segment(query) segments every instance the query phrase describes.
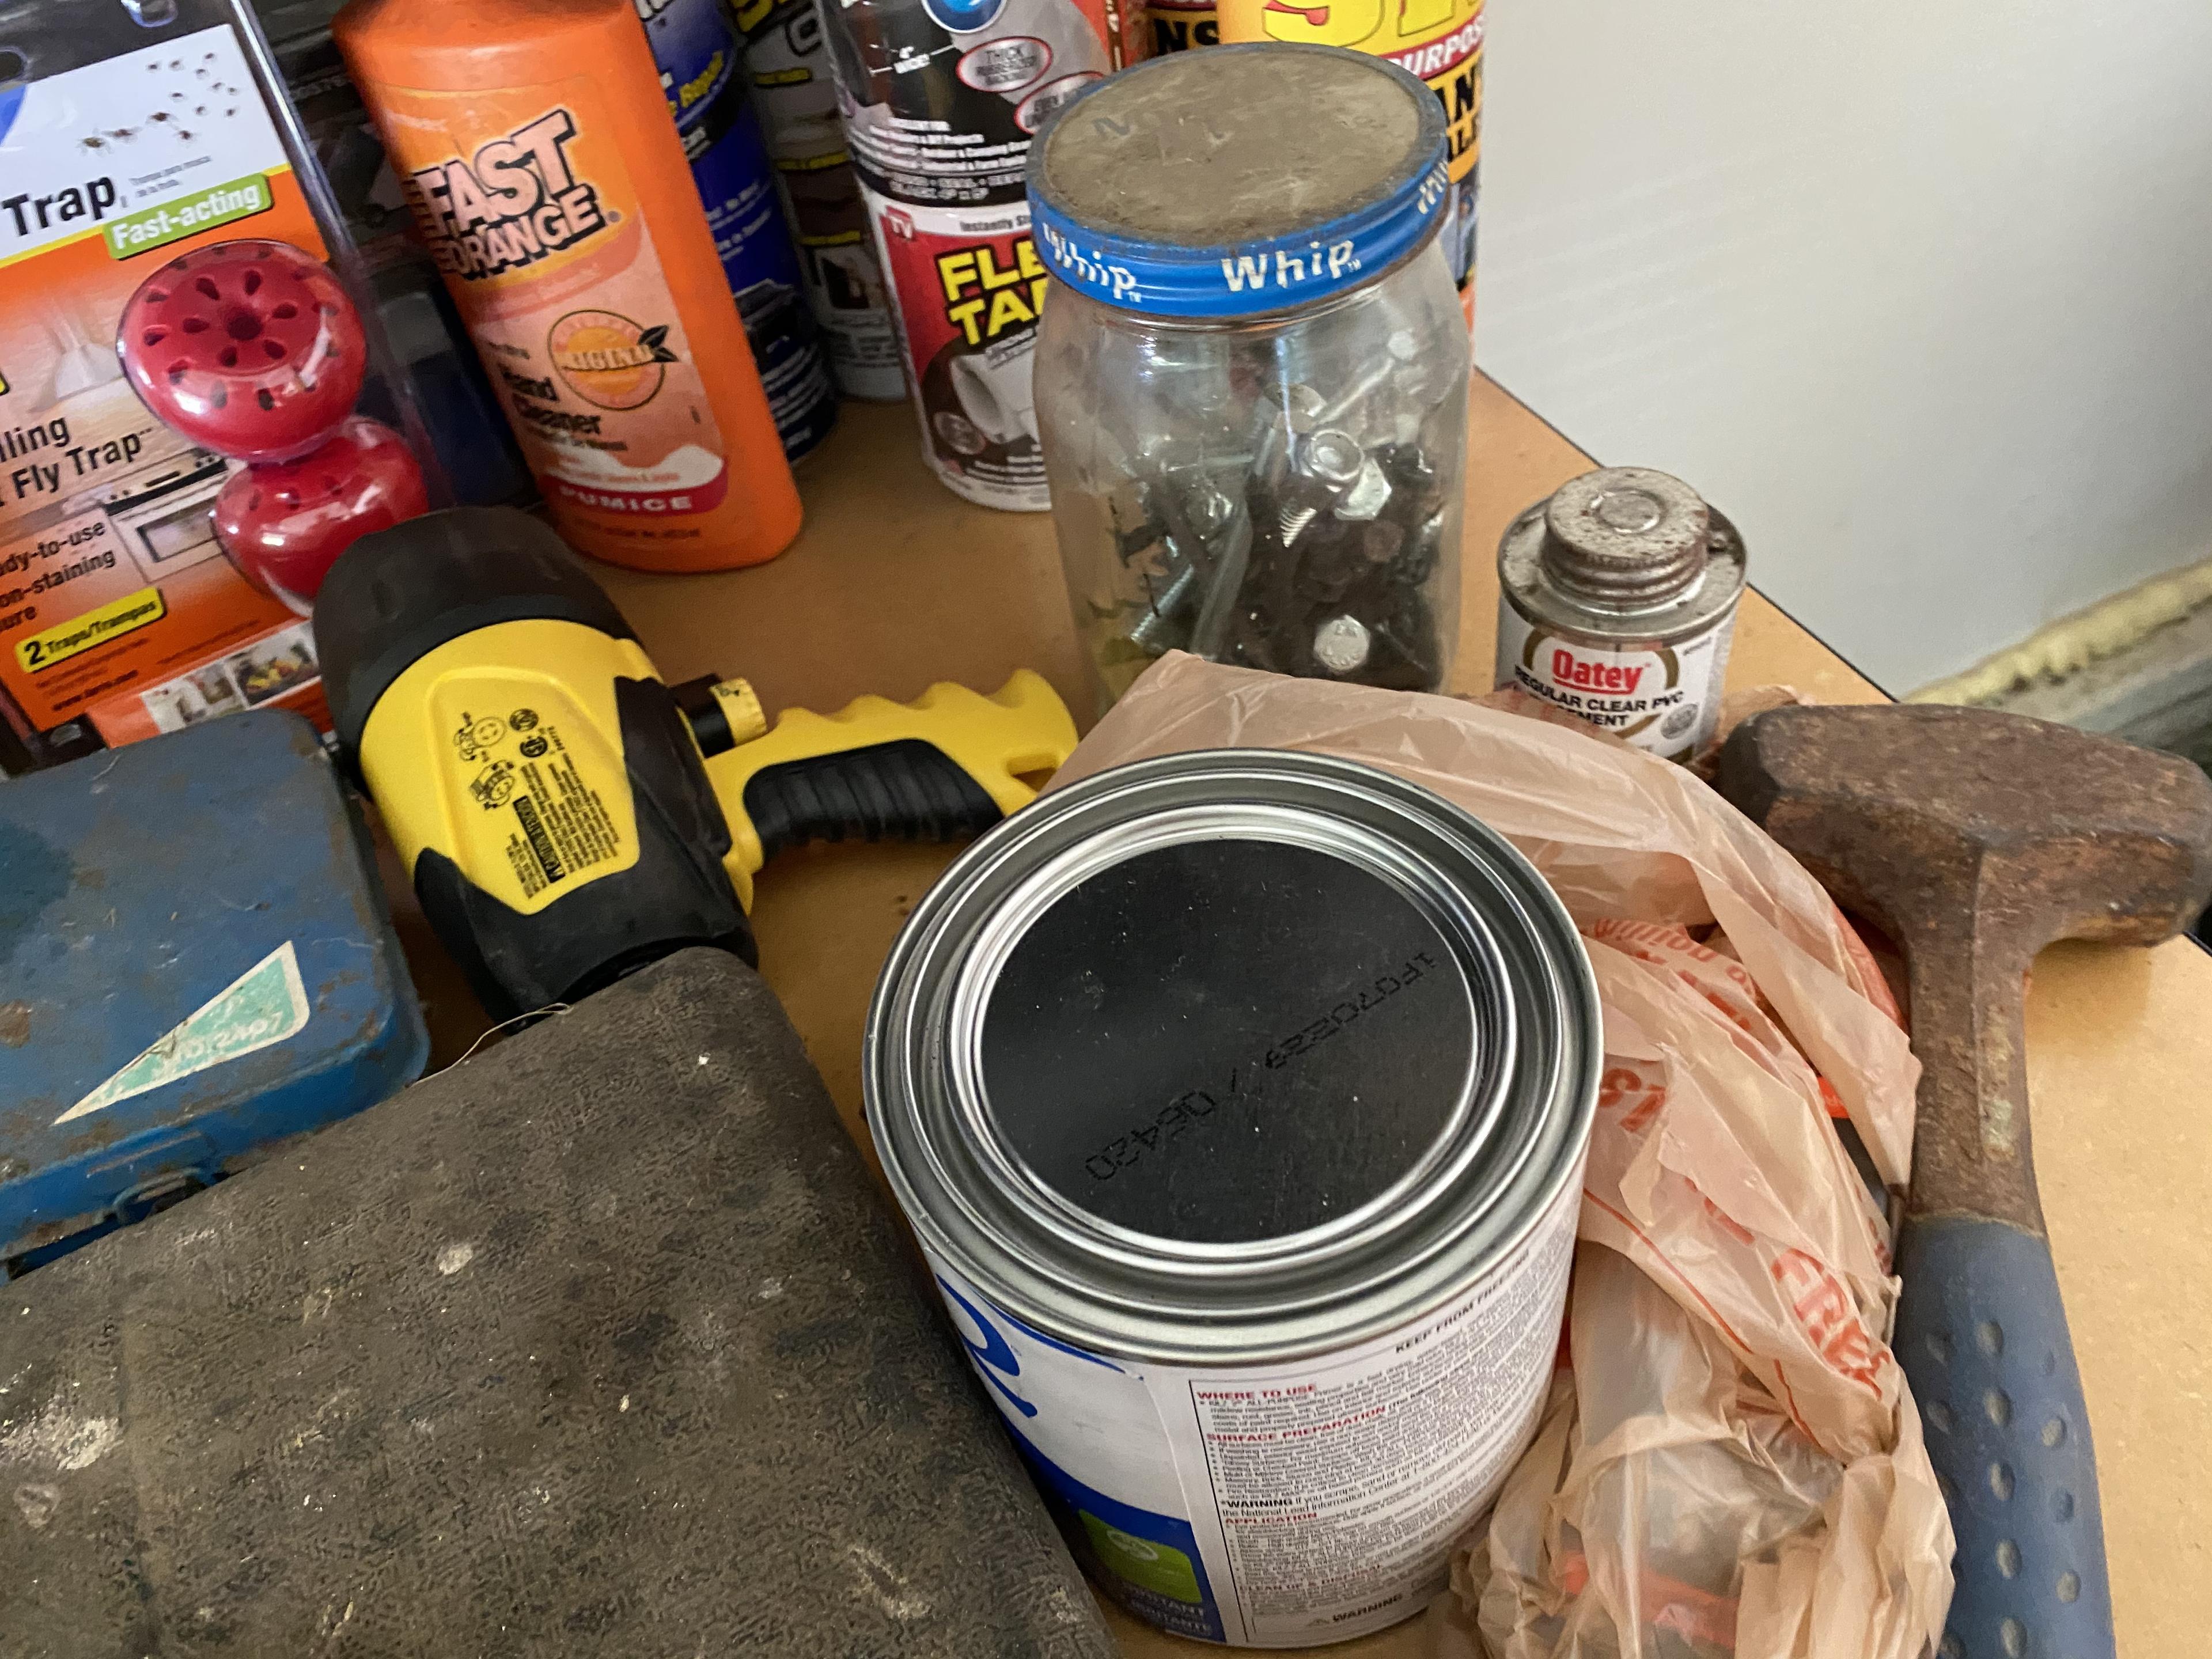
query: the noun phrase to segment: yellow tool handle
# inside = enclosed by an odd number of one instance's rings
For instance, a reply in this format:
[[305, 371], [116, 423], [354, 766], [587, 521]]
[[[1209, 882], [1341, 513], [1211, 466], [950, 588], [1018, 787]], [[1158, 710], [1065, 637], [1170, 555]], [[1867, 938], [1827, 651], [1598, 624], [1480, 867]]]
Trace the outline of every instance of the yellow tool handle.
[[[799, 709], [786, 711], [766, 733], [750, 738], [739, 729], [736, 746], [708, 758], [707, 774], [730, 823], [733, 845], [724, 863], [748, 909], [754, 875], [779, 849], [815, 840], [951, 841], [976, 835], [1036, 798], [1024, 776], [1048, 774], [1065, 761], [1077, 740], [1073, 722], [1061, 700], [1040, 675], [1021, 669], [989, 697], [954, 684], [935, 684], [909, 705], [866, 695], [830, 716]], [[716, 690], [726, 712], [757, 708], [748, 690], [729, 682]]]

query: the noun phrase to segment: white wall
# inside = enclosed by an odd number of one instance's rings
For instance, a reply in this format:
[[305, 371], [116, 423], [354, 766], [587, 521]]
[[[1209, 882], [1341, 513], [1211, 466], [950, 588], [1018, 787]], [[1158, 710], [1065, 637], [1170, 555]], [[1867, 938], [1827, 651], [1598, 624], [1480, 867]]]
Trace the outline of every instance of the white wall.
[[1696, 485], [1745, 529], [1754, 582], [1894, 693], [1960, 669], [2052, 618], [2170, 566], [2212, 553], [2212, 6], [2204, 0], [1489, 0], [1476, 349], [1481, 365], [1601, 461], [1660, 465]]

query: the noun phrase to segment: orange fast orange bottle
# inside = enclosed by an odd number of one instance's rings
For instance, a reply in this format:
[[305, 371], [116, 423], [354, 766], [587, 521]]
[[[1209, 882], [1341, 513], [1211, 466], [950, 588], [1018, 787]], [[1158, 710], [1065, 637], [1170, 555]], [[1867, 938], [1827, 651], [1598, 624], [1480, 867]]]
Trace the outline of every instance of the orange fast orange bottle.
[[334, 21], [337, 40], [409, 198], [418, 226], [468, 326], [560, 530], [580, 550], [617, 564], [656, 570], [714, 569], [757, 562], [782, 551], [799, 529], [801, 505], [633, 0], [351, 0]]

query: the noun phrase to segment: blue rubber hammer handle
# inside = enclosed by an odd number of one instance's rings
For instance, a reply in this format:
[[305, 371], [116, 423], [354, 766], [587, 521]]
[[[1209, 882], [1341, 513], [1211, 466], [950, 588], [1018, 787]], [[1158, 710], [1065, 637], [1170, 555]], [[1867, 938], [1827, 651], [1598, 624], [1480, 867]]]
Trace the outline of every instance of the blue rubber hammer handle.
[[2095, 1461], [2082, 1390], [2047, 1238], [2004, 1220], [1956, 1215], [1908, 1218], [1901, 1231], [1897, 1265], [1904, 1284], [1893, 1341], [1921, 1412], [1928, 1449], [1948, 1507], [1956, 1539], [1954, 1595], [1939, 1652], [1944, 1659], [2114, 1659], [2115, 1649]]
[[2058, 938], [2154, 945], [2188, 925], [2212, 894], [2212, 783], [2196, 766], [2112, 738], [1984, 709], [1895, 705], [1777, 708], [1743, 722], [1724, 744], [1718, 771], [1721, 791], [1802, 863], [1844, 908], [1881, 926], [1907, 957], [1913, 1047], [1922, 1063], [1910, 1192], [1897, 1255], [1903, 1287], [1893, 1344], [1912, 1388], [1956, 1534], [1955, 1590], [1940, 1650], [1944, 1659], [2113, 1659], [2114, 1644], [2094, 1459], [2083, 1395], [2034, 1182], [2025, 1060], [2024, 980], [2038, 950]]

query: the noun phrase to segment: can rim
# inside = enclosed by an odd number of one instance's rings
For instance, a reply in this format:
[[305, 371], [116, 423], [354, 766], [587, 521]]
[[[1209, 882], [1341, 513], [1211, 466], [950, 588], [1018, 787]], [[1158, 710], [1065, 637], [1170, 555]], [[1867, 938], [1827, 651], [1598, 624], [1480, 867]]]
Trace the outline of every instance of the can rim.
[[[957, 1269], [1004, 1312], [1051, 1337], [1112, 1355], [1201, 1364], [1263, 1362], [1339, 1347], [1403, 1325], [1455, 1294], [1520, 1244], [1580, 1175], [1602, 1054], [1595, 986], [1579, 935], [1559, 900], [1525, 858], [1479, 819], [1417, 785], [1361, 763], [1298, 751], [1215, 749], [1133, 763], [1054, 792], [969, 848], [918, 906], [892, 948], [871, 1007], [861, 1060], [868, 1123], [889, 1182], [928, 1254]], [[1444, 1128], [1384, 1193], [1319, 1227], [1265, 1240], [1212, 1245], [1146, 1235], [1103, 1221], [1048, 1188], [1003, 1144], [980, 1087], [974, 1052], [995, 969], [1028, 922], [1085, 876], [1178, 839], [1285, 839], [1286, 827], [1304, 827], [1309, 842], [1377, 874], [1376, 847], [1396, 842], [1394, 882], [1440, 931], [1474, 1001], [1468, 1089]], [[1362, 832], [1333, 840], [1331, 823]]]

